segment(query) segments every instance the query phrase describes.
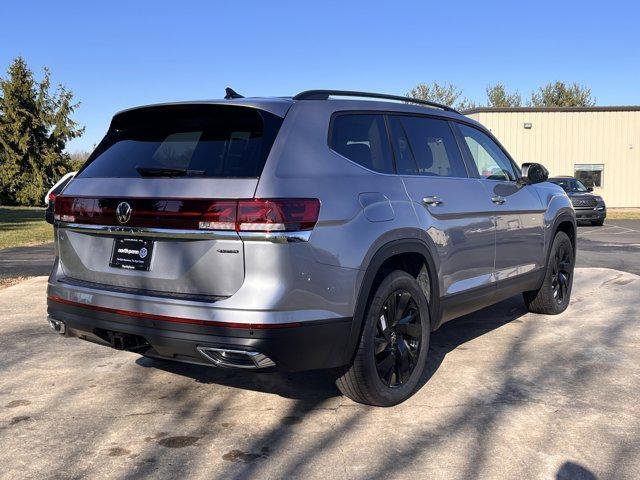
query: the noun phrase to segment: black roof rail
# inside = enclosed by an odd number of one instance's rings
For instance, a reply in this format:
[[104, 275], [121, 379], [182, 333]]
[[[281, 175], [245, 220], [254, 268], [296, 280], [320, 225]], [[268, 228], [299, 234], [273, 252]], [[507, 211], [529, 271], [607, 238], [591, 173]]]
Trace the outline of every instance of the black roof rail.
[[326, 100], [331, 96], [361, 97], [368, 98], [375, 98], [389, 100], [393, 100], [435, 107], [443, 110], [460, 114], [458, 111], [446, 105], [434, 102], [408, 97], [393, 95], [376, 93], [352, 91], [334, 90], [308, 90], [300, 93], [293, 97], [293, 100]]

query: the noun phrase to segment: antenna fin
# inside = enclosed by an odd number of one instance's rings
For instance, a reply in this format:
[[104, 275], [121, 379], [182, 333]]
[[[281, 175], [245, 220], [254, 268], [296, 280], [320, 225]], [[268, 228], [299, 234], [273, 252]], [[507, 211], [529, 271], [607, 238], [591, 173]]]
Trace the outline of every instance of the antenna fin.
[[225, 88], [225, 96], [224, 98], [228, 100], [231, 99], [245, 98], [245, 97], [239, 94], [229, 87]]

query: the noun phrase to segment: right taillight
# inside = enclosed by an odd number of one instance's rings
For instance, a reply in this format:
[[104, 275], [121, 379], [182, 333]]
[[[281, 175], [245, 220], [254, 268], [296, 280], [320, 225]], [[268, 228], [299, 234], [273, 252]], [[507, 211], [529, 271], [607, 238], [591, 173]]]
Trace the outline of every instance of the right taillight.
[[249, 199], [251, 200], [239, 200], [236, 223], [236, 231], [268, 232], [275, 231], [301, 231], [313, 229], [318, 219], [320, 206], [319, 199]]

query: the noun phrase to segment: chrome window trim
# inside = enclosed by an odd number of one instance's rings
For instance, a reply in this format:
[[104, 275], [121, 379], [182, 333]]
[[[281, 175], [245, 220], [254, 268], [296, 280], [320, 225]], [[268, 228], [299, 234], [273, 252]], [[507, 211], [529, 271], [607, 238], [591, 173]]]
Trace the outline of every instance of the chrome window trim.
[[207, 239], [222, 240], [234, 240], [241, 239], [245, 241], [263, 241], [273, 243], [286, 243], [307, 242], [310, 237], [311, 231], [275, 232], [242, 232], [218, 230], [189, 230], [140, 227], [112, 226], [87, 224], [60, 222], [55, 222], [59, 228], [82, 233], [101, 235], [120, 235], [174, 239], [179, 238], [201, 240]]

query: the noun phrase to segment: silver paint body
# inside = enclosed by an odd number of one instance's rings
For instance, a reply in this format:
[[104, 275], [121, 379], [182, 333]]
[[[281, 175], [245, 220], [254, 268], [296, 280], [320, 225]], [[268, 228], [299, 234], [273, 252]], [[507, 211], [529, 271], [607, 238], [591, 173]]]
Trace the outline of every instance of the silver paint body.
[[[293, 101], [289, 99], [246, 99], [242, 100], [201, 102], [230, 104], [262, 109], [285, 118], [259, 179], [172, 178], [75, 178], [65, 190], [64, 195], [127, 197], [208, 198], [293, 197], [320, 198], [320, 219], [312, 232], [290, 241], [226, 232], [181, 237], [169, 231], [157, 236], [150, 271], [130, 271], [108, 267], [114, 236], [145, 234], [131, 231], [90, 232], [63, 225], [56, 227], [56, 262], [48, 283], [49, 294], [63, 299], [105, 307], [145, 313], [225, 322], [256, 323], [301, 322], [353, 316], [357, 298], [369, 263], [379, 248], [392, 240], [416, 238], [432, 247], [441, 299], [495, 285], [497, 289], [529, 273], [542, 271], [553, 232], [551, 227], [559, 213], [574, 213], [568, 198], [561, 187], [547, 183], [526, 186], [473, 178], [450, 178], [389, 175], [372, 172], [333, 152], [328, 145], [328, 130], [333, 113], [343, 111], [371, 111], [427, 114], [479, 125], [457, 114], [406, 104], [359, 100]], [[162, 292], [223, 297], [208, 301], [184, 300]], [[421, 199], [435, 195], [443, 201], [441, 205], [425, 206]], [[503, 205], [495, 205], [490, 198], [498, 193], [507, 199]], [[114, 287], [144, 290], [149, 294], [130, 294]], [[75, 284], [61, 283], [66, 279], [76, 280]], [[492, 303], [492, 295], [483, 303]]]

